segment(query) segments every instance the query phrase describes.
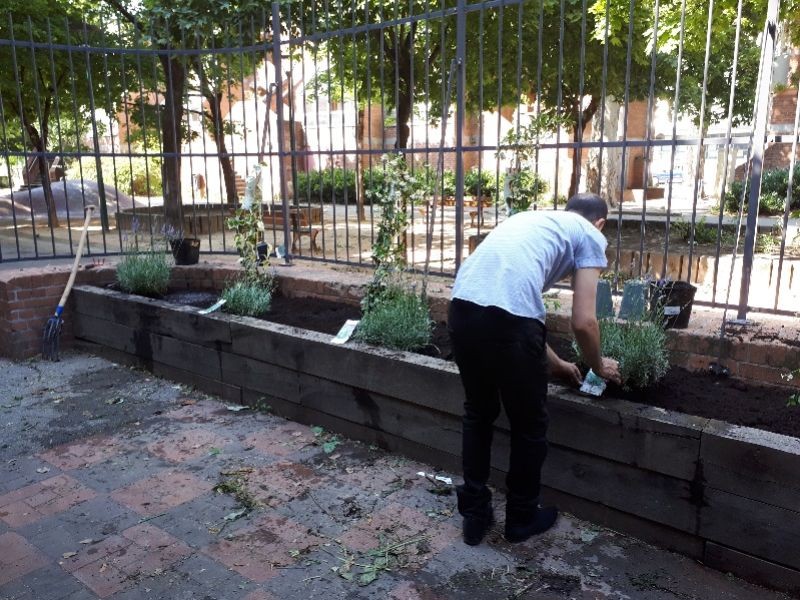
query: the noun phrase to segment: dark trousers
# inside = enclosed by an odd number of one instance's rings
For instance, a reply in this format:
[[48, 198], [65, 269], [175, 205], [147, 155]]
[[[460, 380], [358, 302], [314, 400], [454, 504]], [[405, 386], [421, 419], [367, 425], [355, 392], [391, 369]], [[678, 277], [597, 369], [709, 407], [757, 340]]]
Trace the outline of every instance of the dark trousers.
[[459, 488], [459, 511], [465, 516], [484, 514], [490, 500], [490, 493], [486, 485], [490, 474], [490, 457], [494, 423], [499, 414], [501, 402], [510, 423], [510, 453], [507, 479], [507, 512], [529, 513], [539, 502], [541, 469], [547, 453], [546, 433], [548, 424], [546, 405], [547, 385], [546, 327], [537, 320], [515, 316], [497, 307], [484, 307], [458, 299], [451, 301], [448, 323], [456, 360], [465, 392], [462, 450], [464, 485]]

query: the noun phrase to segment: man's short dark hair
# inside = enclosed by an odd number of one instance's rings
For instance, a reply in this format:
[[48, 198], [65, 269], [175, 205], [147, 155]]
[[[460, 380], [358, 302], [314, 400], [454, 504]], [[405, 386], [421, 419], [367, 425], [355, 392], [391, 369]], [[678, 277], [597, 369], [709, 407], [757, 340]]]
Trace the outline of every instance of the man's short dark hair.
[[579, 193], [572, 196], [568, 201], [565, 210], [577, 213], [593, 223], [600, 219], [606, 219], [608, 214], [608, 208], [604, 199], [596, 193]]

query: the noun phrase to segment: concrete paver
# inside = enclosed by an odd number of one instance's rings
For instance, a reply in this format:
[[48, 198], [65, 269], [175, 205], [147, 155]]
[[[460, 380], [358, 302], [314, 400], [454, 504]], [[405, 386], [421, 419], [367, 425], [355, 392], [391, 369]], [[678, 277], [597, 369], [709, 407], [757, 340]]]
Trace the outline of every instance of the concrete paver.
[[[232, 411], [219, 400], [180, 385], [82, 353], [69, 352], [57, 363], [0, 361], [0, 600], [171, 599], [279, 600], [299, 598], [424, 600], [443, 599], [691, 599], [767, 600], [787, 597], [706, 568], [694, 561], [564, 514], [554, 529], [523, 544], [511, 545], [502, 540], [502, 519], [478, 548], [462, 544], [454, 495], [417, 474], [435, 472], [432, 467], [327, 432], [252, 410]], [[498, 493], [497, 514], [502, 517], [502, 495]]]

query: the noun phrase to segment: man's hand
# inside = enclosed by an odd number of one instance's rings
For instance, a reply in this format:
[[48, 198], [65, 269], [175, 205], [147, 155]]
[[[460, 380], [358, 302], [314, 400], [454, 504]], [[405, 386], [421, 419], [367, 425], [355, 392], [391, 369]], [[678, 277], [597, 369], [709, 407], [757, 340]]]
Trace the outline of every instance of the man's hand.
[[621, 376], [619, 370], [619, 364], [616, 360], [606, 357], [601, 357], [601, 369], [596, 374], [604, 379], [609, 380], [617, 384], [621, 384]]
[[563, 380], [577, 387], [581, 385], [582, 381], [581, 373], [576, 364], [563, 360], [559, 358], [551, 363], [550, 366], [551, 375], [555, 378]]

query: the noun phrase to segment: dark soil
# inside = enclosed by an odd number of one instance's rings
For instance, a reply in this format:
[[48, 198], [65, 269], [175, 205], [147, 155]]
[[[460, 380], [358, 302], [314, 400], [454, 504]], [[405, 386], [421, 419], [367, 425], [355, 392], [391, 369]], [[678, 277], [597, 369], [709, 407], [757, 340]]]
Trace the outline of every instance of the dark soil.
[[[800, 438], [800, 408], [786, 407], [790, 391], [783, 387], [749, 383], [732, 377], [720, 377], [704, 372], [693, 372], [673, 366], [658, 386], [644, 390], [627, 392], [609, 387], [603, 398], [619, 398], [698, 416], [719, 419], [733, 424], [753, 427]], [[347, 319], [360, 319], [360, 307], [312, 298], [290, 298], [275, 296], [269, 312], [262, 318], [279, 323], [335, 335]], [[444, 321], [435, 324], [432, 346], [424, 349], [422, 353], [452, 361], [452, 350]], [[555, 351], [564, 358], [571, 358], [572, 354], [570, 341], [552, 337], [549, 341]], [[188, 298], [192, 291], [168, 295], [165, 300], [189, 305], [201, 298]], [[202, 305], [209, 306], [216, 298], [204, 295]]]

